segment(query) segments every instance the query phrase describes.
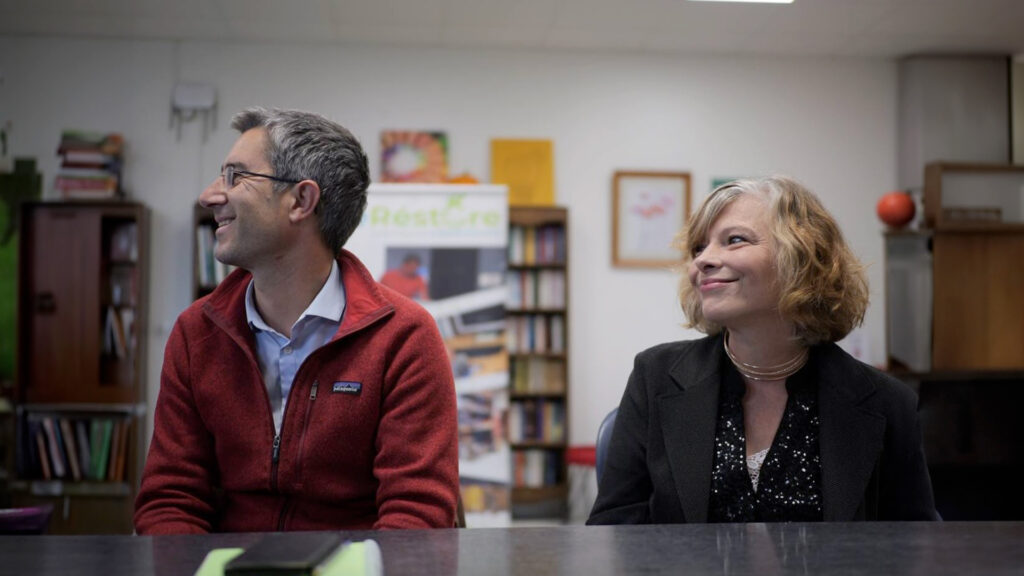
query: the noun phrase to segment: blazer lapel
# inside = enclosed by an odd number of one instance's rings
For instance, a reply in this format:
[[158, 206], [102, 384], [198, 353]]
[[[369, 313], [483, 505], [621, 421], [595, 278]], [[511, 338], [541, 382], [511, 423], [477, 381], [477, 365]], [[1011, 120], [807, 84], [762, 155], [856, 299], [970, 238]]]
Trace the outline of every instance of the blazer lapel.
[[852, 358], [832, 343], [823, 347], [817, 361], [817, 377], [819, 385], [820, 449], [822, 472], [822, 492], [825, 521], [852, 521], [864, 500], [866, 490], [883, 448], [886, 422], [884, 416], [859, 405], [874, 392], [874, 385], [863, 375], [863, 371]]
[[668, 372], [679, 388], [658, 397], [660, 421], [670, 467], [686, 522], [699, 523], [707, 521], [711, 474], [713, 459], [720, 376], [721, 338], [708, 338], [703, 346], [694, 347], [689, 353], [679, 358]]

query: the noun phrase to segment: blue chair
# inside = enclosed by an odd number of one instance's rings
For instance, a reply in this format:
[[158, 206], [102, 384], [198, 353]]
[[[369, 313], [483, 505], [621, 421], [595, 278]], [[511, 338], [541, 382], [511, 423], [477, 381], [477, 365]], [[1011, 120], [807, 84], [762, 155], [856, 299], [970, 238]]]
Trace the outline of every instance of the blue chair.
[[600, 482], [604, 469], [607, 457], [607, 454], [615, 424], [618, 408], [615, 408], [605, 417], [599, 427], [596, 445], [596, 454], [595, 469], [598, 482]]

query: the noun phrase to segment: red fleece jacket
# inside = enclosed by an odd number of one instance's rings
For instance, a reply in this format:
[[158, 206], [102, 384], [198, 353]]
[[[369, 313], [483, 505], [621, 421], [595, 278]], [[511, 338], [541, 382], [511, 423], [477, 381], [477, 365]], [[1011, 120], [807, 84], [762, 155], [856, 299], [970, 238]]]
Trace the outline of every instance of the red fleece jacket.
[[178, 319], [167, 343], [154, 422], [154, 432], [136, 505], [135, 526], [139, 534], [341, 529], [454, 527], [458, 487], [457, 417], [453, 378], [447, 354], [433, 319], [422, 307], [375, 282], [357, 258], [345, 250], [338, 259], [346, 295], [346, 307], [340, 328], [330, 342], [307, 357], [296, 375], [285, 410], [279, 439], [275, 434], [270, 405], [256, 357], [254, 337], [245, 319], [244, 298], [251, 275], [241, 269], [229, 275], [213, 293], [191, 305]]

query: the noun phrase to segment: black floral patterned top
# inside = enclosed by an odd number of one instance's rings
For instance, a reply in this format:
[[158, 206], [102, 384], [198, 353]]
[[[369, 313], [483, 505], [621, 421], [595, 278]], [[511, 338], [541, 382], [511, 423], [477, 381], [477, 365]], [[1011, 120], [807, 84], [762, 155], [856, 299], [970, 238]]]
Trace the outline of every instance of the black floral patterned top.
[[787, 405], [772, 444], [761, 468], [757, 492], [753, 487], [747, 468], [742, 397], [745, 391], [744, 380], [728, 360], [724, 361], [722, 386], [720, 390], [708, 522], [798, 522], [821, 521], [823, 517], [819, 439], [819, 419], [817, 385], [808, 378], [814, 371], [808, 368], [813, 359], [807, 365], [787, 380]]

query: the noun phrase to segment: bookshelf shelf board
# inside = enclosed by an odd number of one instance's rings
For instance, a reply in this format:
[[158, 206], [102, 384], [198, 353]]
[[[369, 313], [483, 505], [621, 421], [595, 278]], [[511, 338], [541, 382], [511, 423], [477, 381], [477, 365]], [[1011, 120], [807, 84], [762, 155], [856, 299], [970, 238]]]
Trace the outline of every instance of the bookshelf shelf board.
[[510, 400], [524, 400], [540, 398], [559, 400], [563, 400], [565, 396], [564, 391], [536, 391], [532, 392], [528, 391], [512, 391], [510, 394]]
[[513, 487], [512, 492], [513, 499], [519, 502], [525, 503], [557, 499], [564, 499], [568, 494], [568, 485], [563, 482], [558, 484], [540, 487]]
[[537, 314], [554, 315], [562, 315], [566, 314], [566, 308], [510, 308], [505, 311], [511, 315]]
[[58, 480], [30, 480], [11, 482], [9, 486], [13, 492], [24, 492], [37, 496], [61, 496], [126, 497], [131, 495], [131, 486], [126, 482], [103, 482], [81, 481], [77, 482]]
[[73, 414], [91, 415], [96, 414], [112, 414], [128, 416], [140, 416], [146, 414], [147, 408], [145, 403], [124, 404], [120, 403], [26, 403], [18, 405], [20, 411], [36, 413]]
[[521, 442], [514, 442], [510, 443], [510, 447], [514, 450], [537, 449], [564, 450], [567, 446], [567, 442], [523, 441]]

